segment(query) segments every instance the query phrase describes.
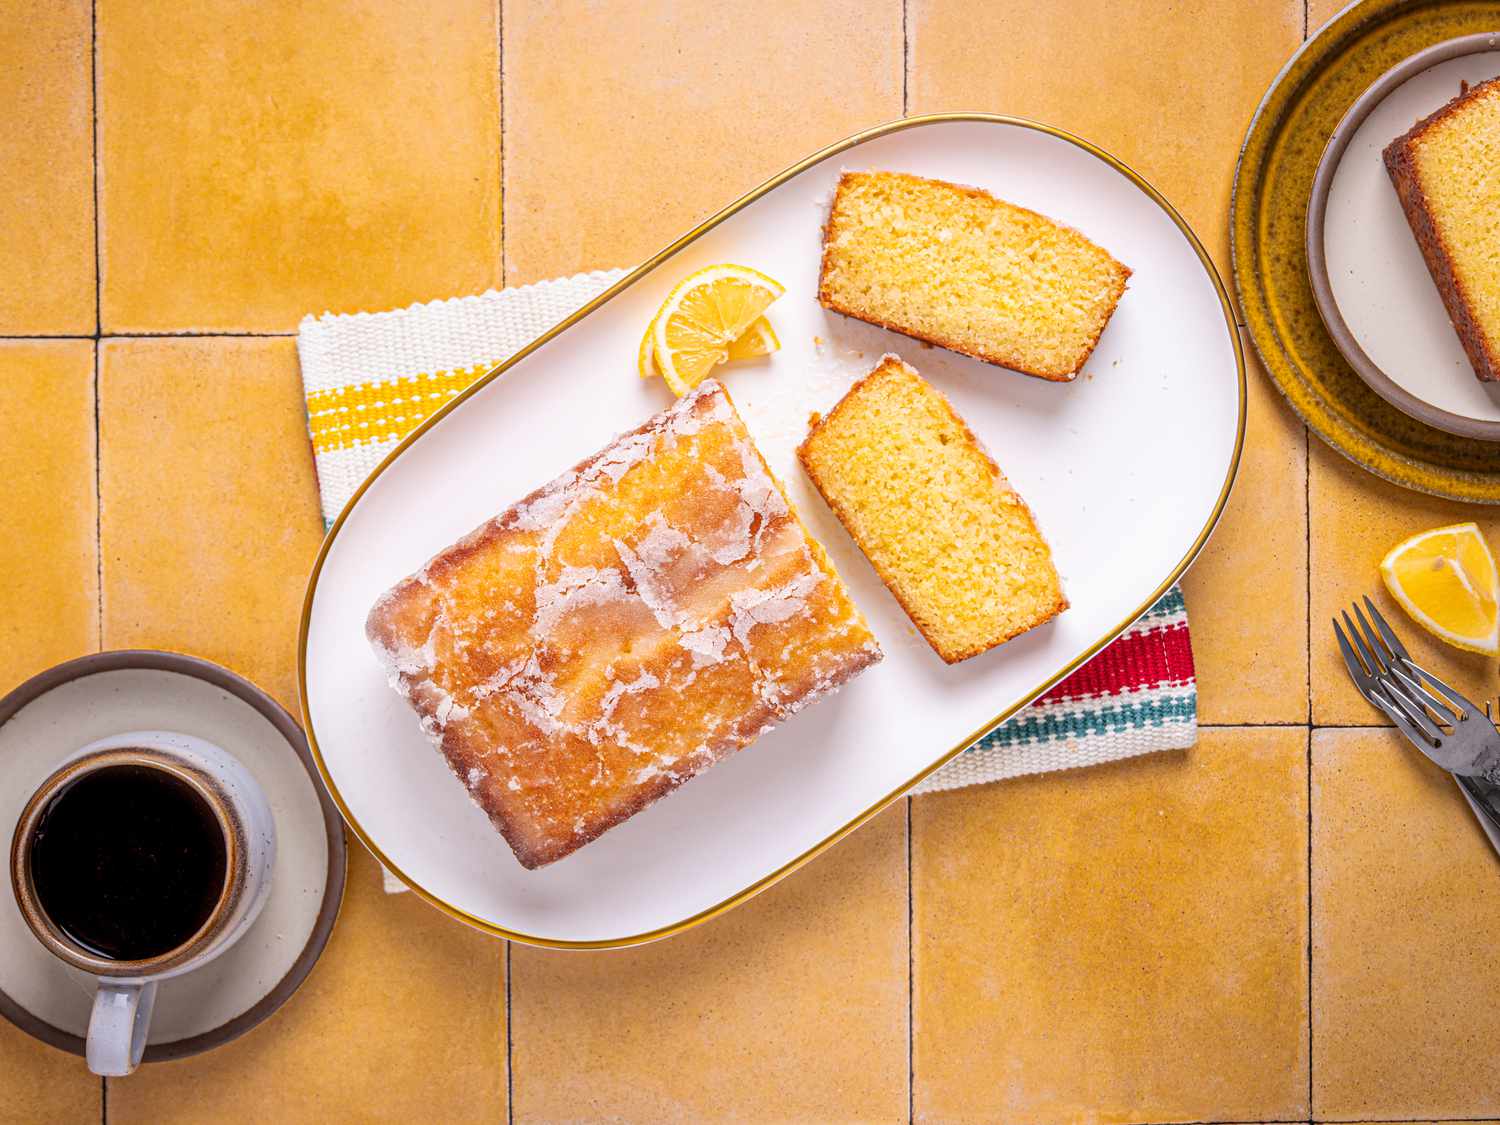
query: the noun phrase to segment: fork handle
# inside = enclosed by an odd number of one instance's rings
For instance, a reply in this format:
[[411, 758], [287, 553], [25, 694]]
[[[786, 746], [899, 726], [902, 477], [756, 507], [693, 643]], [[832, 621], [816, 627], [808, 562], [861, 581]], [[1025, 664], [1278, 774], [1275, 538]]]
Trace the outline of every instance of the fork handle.
[[1496, 851], [1500, 854], [1500, 788], [1483, 786], [1471, 778], [1455, 774], [1454, 778]]

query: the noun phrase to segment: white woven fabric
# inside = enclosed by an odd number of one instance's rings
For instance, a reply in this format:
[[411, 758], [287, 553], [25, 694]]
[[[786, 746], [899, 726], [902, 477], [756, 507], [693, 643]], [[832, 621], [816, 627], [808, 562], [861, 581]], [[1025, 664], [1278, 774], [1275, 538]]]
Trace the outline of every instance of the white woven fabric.
[[[1025, 775], [1085, 767], [1154, 752], [1192, 746], [1197, 736], [1196, 685], [1193, 678], [1173, 673], [1142, 687], [1117, 687], [1099, 691], [1067, 690], [1069, 682], [1033, 703], [912, 789], [915, 794], [943, 791]], [[1164, 643], [1167, 633], [1186, 634], [1187, 616], [1179, 592], [1172, 591], [1119, 638], [1122, 644], [1157, 639]]]
[[[472, 296], [435, 301], [398, 310], [304, 318], [299, 327], [298, 345], [305, 395], [386, 380], [478, 367], [476, 376], [513, 354], [609, 286], [627, 271], [610, 269]], [[330, 524], [356, 489], [403, 435], [391, 432], [378, 440], [316, 454], [323, 518]]]

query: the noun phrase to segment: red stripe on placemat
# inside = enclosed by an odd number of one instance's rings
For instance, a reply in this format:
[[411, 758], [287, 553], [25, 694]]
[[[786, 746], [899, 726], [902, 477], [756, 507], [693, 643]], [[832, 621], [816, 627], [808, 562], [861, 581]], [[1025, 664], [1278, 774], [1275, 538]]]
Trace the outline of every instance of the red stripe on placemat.
[[1165, 684], [1184, 684], [1193, 681], [1195, 671], [1188, 628], [1185, 622], [1123, 635], [1096, 656], [1087, 664], [1039, 698], [1043, 701], [1061, 701], [1150, 688]]

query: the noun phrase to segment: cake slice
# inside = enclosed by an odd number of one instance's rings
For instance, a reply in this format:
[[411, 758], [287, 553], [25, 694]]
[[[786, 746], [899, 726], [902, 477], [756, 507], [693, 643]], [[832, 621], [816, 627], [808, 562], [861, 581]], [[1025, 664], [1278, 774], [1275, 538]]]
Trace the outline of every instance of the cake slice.
[[1075, 230], [977, 189], [894, 172], [846, 172], [840, 179], [825, 229], [819, 299], [826, 308], [1007, 368], [1054, 381], [1073, 380], [1089, 358], [1124, 292], [1131, 270]]
[[367, 635], [396, 688], [406, 697], [461, 782], [528, 869], [572, 853], [879, 659], [879, 648], [820, 546], [805, 531], [720, 384], [709, 379], [665, 411], [466, 536], [381, 597], [368, 615]]
[[825, 416], [816, 421], [798, 453], [809, 476], [924, 637], [943, 660], [952, 664], [987, 650], [1056, 616], [1068, 606], [1049, 550], [1029, 510], [946, 398], [897, 357], [889, 354]]
[[1500, 77], [1469, 89], [1391, 143], [1384, 151], [1384, 161], [1408, 221], [1451, 320], [1477, 376], [1482, 382], [1500, 380]]

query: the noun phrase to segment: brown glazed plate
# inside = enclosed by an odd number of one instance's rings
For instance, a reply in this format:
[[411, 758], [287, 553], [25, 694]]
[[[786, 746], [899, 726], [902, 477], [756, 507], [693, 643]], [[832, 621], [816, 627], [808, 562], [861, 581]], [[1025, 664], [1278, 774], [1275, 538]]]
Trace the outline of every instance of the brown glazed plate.
[[[337, 810], [321, 786], [303, 733], [291, 716], [265, 692], [231, 671], [194, 657], [158, 651], [116, 651], [85, 656], [44, 671], [0, 699], [0, 829], [7, 843], [29, 794], [72, 752], [97, 738], [132, 730], [172, 730], [210, 740], [245, 764], [264, 791], [276, 823], [278, 854], [270, 894], [262, 913], [242, 939], [207, 966], [161, 984], [144, 1061], [180, 1059], [227, 1043], [271, 1016], [299, 988], [326, 945], [342, 901], [346, 867], [345, 839]], [[82, 1055], [93, 993], [93, 978], [53, 957], [25, 927], [8, 878], [0, 880], [0, 1014], [24, 1031], [53, 1046]]]
[[1382, 398], [1419, 421], [1463, 437], [1500, 442], [1500, 386], [1476, 379], [1425, 265], [1386, 172], [1382, 152], [1389, 142], [1458, 95], [1464, 87], [1500, 76], [1500, 31], [1459, 37], [1422, 50], [1386, 72], [1357, 99], [1333, 133], [1315, 173], [1306, 226], [1306, 250], [1313, 297], [1335, 346], [1354, 370]]
[[[1500, 26], [1500, 4], [1457, 0], [1359, 0], [1339, 12], [1288, 61], [1269, 88], [1248, 128], [1236, 170], [1231, 215], [1233, 271], [1243, 325], [1271, 380], [1314, 433], [1352, 461], [1394, 483], [1434, 495], [1476, 503], [1500, 503], [1500, 444], [1451, 433], [1399, 409], [1375, 391], [1345, 358], [1326, 327], [1313, 294], [1307, 252], [1307, 223], [1314, 178], [1331, 138], [1357, 100], [1384, 74], [1426, 49], [1466, 36], [1494, 33]], [[1413, 281], [1434, 289], [1412, 240]], [[1391, 131], [1386, 143], [1412, 126], [1415, 116]], [[1382, 189], [1395, 198], [1387, 179]], [[1430, 301], [1441, 309], [1434, 290]]]

